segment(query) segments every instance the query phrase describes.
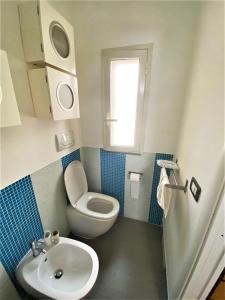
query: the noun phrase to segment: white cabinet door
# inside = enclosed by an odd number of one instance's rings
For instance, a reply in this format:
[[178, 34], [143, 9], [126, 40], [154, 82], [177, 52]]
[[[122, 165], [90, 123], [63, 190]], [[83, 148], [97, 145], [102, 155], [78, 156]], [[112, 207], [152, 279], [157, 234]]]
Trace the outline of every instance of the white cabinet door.
[[0, 86], [0, 127], [4, 127], [15, 126], [21, 125], [21, 121], [15, 94], [11, 76], [10, 71], [7, 55], [6, 51], [0, 50], [1, 69]]
[[23, 44], [25, 61], [43, 67], [45, 63], [75, 75], [76, 74], [75, 61], [74, 34], [73, 26], [49, 4], [45, 1], [29, 1], [20, 5], [19, 9], [20, 15], [20, 21]]
[[78, 118], [80, 117], [79, 108], [78, 89], [77, 82], [77, 78], [67, 73], [65, 73], [50, 67], [46, 67], [44, 68], [34, 69], [30, 69], [28, 72], [33, 100], [36, 116], [40, 118], [51, 118], [54, 120], [60, 120]]

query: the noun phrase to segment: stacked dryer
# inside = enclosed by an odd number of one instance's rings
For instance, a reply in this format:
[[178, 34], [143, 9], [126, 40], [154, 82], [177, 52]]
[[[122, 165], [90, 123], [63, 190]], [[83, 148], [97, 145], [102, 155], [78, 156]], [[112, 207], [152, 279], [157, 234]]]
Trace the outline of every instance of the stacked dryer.
[[55, 120], [61, 120], [66, 119], [79, 118], [79, 110], [78, 89], [75, 62], [74, 31], [72, 25], [45, 1], [33, 1], [22, 4], [19, 8], [21, 29], [24, 51], [25, 61], [31, 66], [28, 71], [29, 79], [36, 116], [41, 117], [53, 118]]

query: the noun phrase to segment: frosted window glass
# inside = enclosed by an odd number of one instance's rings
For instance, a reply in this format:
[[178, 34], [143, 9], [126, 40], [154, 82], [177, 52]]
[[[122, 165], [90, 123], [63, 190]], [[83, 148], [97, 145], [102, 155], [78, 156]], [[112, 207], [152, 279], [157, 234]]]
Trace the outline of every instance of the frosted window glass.
[[68, 110], [72, 108], [74, 104], [74, 99], [73, 92], [70, 87], [66, 84], [62, 84], [58, 87], [57, 91], [58, 95], [57, 95], [59, 103], [61, 104], [61, 106], [67, 110]]
[[123, 59], [111, 61], [110, 72], [110, 103], [111, 119], [115, 119], [118, 121], [111, 122], [110, 133], [110, 142], [111, 146], [125, 146], [130, 147], [134, 146], [135, 140], [135, 130], [136, 116], [137, 102], [138, 92], [139, 70], [139, 61], [138, 57], [133, 59]]
[[69, 50], [70, 50], [68, 38], [64, 29], [59, 23], [53, 22], [50, 26], [50, 35], [52, 43], [54, 47], [58, 54], [64, 58], [67, 58], [69, 55]]

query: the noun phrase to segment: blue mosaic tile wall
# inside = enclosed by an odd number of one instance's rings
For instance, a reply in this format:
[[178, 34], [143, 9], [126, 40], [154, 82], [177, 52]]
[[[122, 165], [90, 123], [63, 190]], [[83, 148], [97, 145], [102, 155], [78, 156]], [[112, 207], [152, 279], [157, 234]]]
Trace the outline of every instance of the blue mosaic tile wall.
[[100, 149], [101, 176], [101, 192], [116, 198], [119, 201], [120, 205], [120, 210], [119, 214], [124, 217], [124, 199], [125, 177], [125, 172], [126, 154], [122, 153], [107, 151]]
[[82, 160], [80, 158], [80, 149], [78, 149], [69, 154], [63, 157], [62, 156], [61, 162], [62, 160], [63, 172], [69, 164], [73, 161], [76, 160], [80, 160], [78, 161]]
[[[163, 212], [163, 211], [159, 205], [158, 206], [157, 197], [157, 189], [160, 178], [160, 176], [161, 168], [157, 165], [157, 161], [158, 159], [173, 160], [173, 155], [169, 154], [164, 154], [156, 153], [154, 165], [154, 169], [153, 176], [152, 185], [151, 198], [149, 214], [149, 222], [153, 224], [160, 225], [162, 224]], [[169, 177], [169, 172], [167, 169], [167, 171]]]
[[[40, 217], [37, 206], [31, 180], [30, 175], [13, 184], [0, 191], [0, 226], [1, 230], [0, 235], [0, 258], [2, 263], [10, 277], [14, 280], [15, 278], [14, 272], [17, 265], [23, 256], [26, 254], [30, 247], [29, 243], [32, 238], [40, 239], [43, 235], [43, 230]], [[100, 149], [101, 183], [101, 192], [117, 198], [120, 203], [120, 215], [124, 217], [124, 205], [126, 154], [107, 151]], [[174, 155], [157, 153], [155, 159], [151, 196], [151, 200], [149, 214], [149, 222], [154, 224], [161, 225], [162, 221], [163, 213], [157, 202], [156, 193], [160, 175], [160, 168], [156, 163], [157, 159], [165, 159], [172, 160]], [[64, 171], [68, 164], [74, 160], [80, 160], [80, 149], [79, 149], [67, 155], [61, 159], [63, 169]]]
[[31, 248], [29, 243], [33, 238], [40, 239], [43, 235], [43, 230], [39, 213], [36, 202], [31, 180], [30, 176], [28, 176], [5, 188], [0, 191], [0, 239], [1, 243], [0, 258], [2, 263], [10, 277], [14, 280], [15, 276], [14, 273], [17, 265], [21, 259], [27, 252]]

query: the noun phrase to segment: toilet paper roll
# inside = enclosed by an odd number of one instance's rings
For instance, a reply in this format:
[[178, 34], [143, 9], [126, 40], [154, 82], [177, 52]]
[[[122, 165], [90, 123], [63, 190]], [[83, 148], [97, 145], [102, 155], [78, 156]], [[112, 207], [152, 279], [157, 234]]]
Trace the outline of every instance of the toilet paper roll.
[[141, 179], [141, 174], [139, 173], [130, 173], [130, 181], [139, 182]]
[[137, 199], [139, 198], [140, 182], [141, 178], [141, 174], [135, 173], [130, 173], [131, 194], [131, 198], [133, 199]]

